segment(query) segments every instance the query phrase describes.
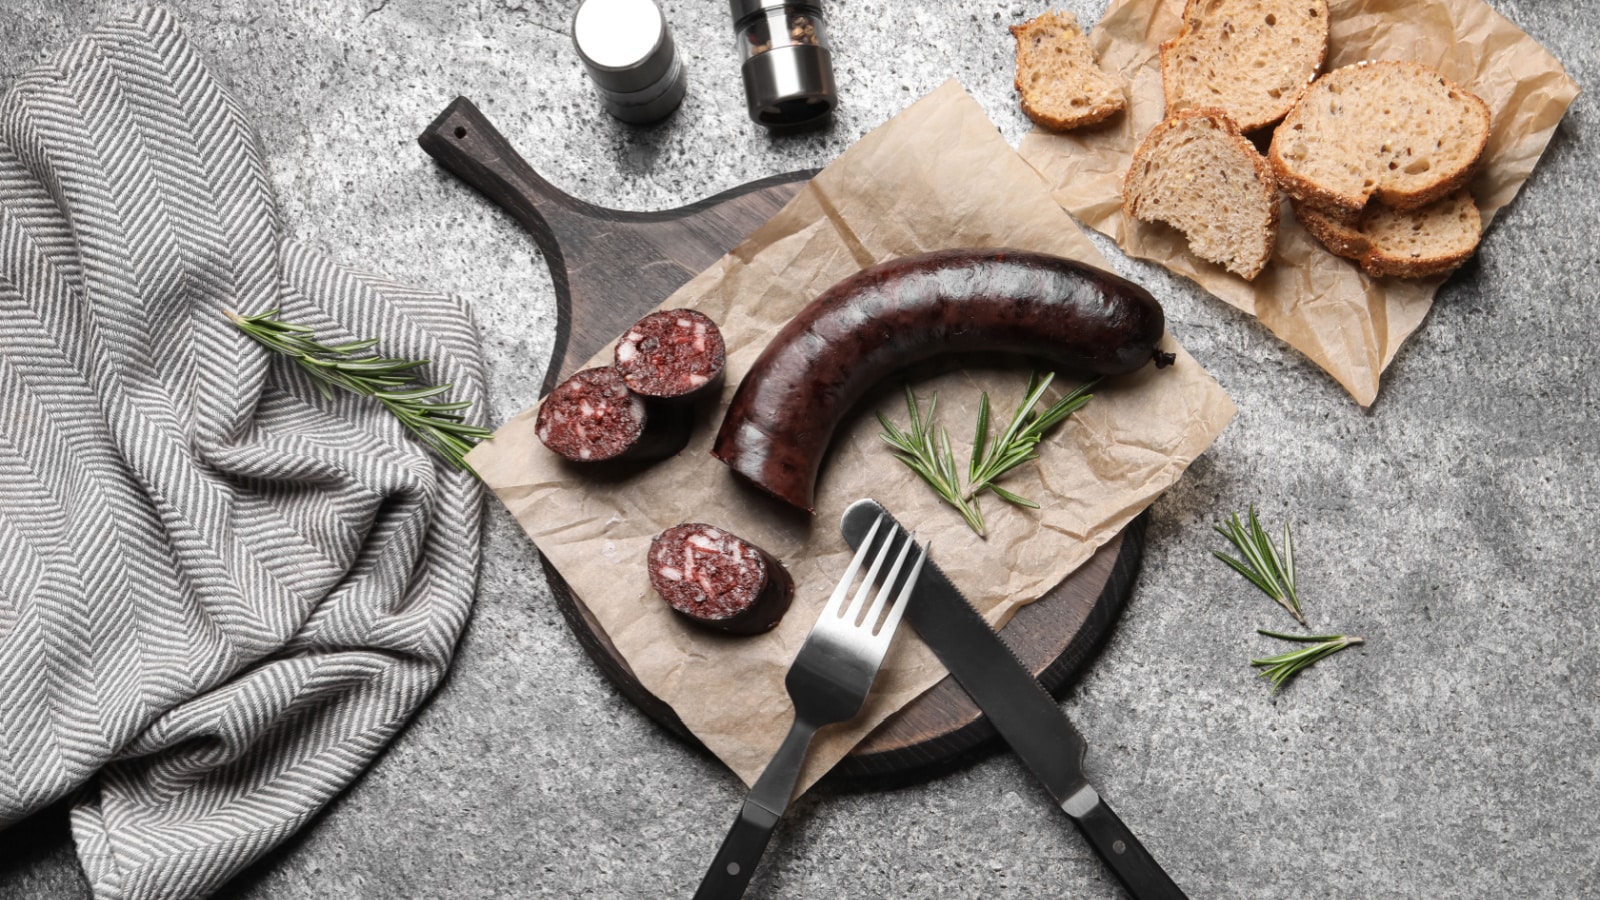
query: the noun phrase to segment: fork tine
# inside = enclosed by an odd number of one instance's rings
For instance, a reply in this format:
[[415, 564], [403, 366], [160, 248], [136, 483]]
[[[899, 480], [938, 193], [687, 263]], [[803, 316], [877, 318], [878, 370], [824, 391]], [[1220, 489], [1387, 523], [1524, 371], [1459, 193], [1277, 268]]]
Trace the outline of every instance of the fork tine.
[[907, 606], [909, 598], [917, 583], [930, 548], [930, 544], [923, 544], [918, 556], [899, 594], [895, 600], [876, 635], [887, 635], [892, 637]]
[[[876, 635], [876, 626], [881, 613], [889, 598], [894, 592], [896, 580], [915, 541], [915, 534], [906, 534], [898, 556], [888, 575], [884, 577], [882, 585], [865, 617], [861, 621], [861, 625]], [[891, 537], [899, 537], [898, 533]]]
[[[844, 614], [845, 620], [853, 625], [859, 622], [866, 598], [871, 591], [884, 562], [892, 550], [898, 529], [891, 525], [880, 550], [874, 557], [865, 578], [852, 599]], [[863, 548], [867, 547], [871, 538], [870, 534], [862, 543]]]
[[819, 619], [832, 615], [837, 616], [856, 575], [868, 553], [872, 542], [884, 519], [884, 514], [880, 513], [867, 533], [851, 562], [846, 573], [838, 583]]

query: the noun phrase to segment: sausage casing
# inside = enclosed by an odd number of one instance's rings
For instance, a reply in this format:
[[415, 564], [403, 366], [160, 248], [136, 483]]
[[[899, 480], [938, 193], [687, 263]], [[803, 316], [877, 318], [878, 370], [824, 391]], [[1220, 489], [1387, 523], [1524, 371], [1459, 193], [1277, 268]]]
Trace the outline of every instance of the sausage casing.
[[1120, 277], [1071, 260], [1025, 251], [984, 249], [944, 251], [897, 259], [860, 271], [821, 294], [778, 333], [742, 379], [722, 422], [711, 453], [751, 483], [796, 507], [812, 510], [816, 476], [835, 429], [856, 402], [892, 371], [949, 353], [1003, 352], [1040, 358], [1067, 372], [1089, 377], [1129, 373], [1154, 360], [1163, 365], [1171, 359], [1157, 350], [1165, 331], [1161, 305], [1144, 289]]

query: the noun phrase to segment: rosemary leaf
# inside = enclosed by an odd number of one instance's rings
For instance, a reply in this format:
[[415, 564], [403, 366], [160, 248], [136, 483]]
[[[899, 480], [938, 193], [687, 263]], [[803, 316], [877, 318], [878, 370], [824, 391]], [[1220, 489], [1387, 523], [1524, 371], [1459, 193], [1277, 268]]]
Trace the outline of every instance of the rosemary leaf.
[[1214, 530], [1225, 537], [1239, 552], [1242, 559], [1232, 557], [1220, 551], [1213, 551], [1213, 555], [1227, 564], [1292, 614], [1303, 626], [1306, 622], [1295, 583], [1293, 559], [1293, 545], [1288, 525], [1283, 526], [1283, 549], [1280, 553], [1262, 527], [1253, 504], [1248, 509], [1248, 526], [1235, 513], [1221, 526], [1214, 526]]
[[1010, 503], [1027, 508], [1036, 509], [1040, 508], [1038, 504], [1032, 501], [1009, 492], [997, 485], [992, 485], [988, 488], [998, 496]]
[[471, 471], [463, 459], [476, 443], [493, 435], [488, 429], [465, 422], [458, 412], [471, 406], [469, 402], [424, 402], [452, 390], [450, 384], [431, 386], [418, 383], [410, 374], [429, 362], [365, 355], [379, 344], [377, 339], [366, 339], [330, 346], [317, 342], [311, 327], [278, 319], [277, 308], [255, 316], [243, 316], [227, 310], [225, 314], [244, 334], [268, 349], [289, 357], [310, 376], [325, 398], [332, 398], [331, 386], [373, 398], [405, 426], [457, 468]]
[[1311, 645], [1269, 657], [1251, 660], [1251, 666], [1264, 669], [1258, 675], [1271, 681], [1274, 694], [1285, 684], [1301, 672], [1320, 661], [1351, 646], [1364, 643], [1363, 638], [1343, 635], [1293, 635], [1262, 629], [1256, 629], [1260, 635]]
[[975, 429], [972, 454], [970, 458], [968, 476], [969, 482], [976, 479], [984, 458], [987, 454], [990, 417], [990, 405], [988, 396], [985, 391], [981, 396], [978, 418]]

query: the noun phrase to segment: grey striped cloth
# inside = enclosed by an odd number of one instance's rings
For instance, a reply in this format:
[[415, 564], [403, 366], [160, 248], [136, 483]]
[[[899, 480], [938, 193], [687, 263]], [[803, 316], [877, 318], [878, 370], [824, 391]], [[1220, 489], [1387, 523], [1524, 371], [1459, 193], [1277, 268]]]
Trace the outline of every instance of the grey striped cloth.
[[334, 338], [378, 337], [386, 354], [433, 360], [421, 376], [484, 408], [478, 342], [469, 313], [458, 301], [357, 274], [285, 238], [255, 133], [166, 12], [150, 9], [107, 25], [18, 79], [0, 106], [0, 830], [76, 791], [71, 821], [81, 861], [97, 898], [201, 897], [292, 833], [371, 762], [440, 681], [472, 605], [480, 546], [480, 488], [471, 476], [449, 468], [370, 401], [343, 394], [326, 401], [295, 367], [246, 340], [222, 314], [275, 309]]

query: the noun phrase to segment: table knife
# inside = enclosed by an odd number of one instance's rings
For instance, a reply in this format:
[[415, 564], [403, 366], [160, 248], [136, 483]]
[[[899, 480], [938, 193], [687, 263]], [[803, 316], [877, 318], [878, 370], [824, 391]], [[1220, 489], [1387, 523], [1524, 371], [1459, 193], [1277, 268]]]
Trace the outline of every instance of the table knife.
[[[1083, 833], [1135, 900], [1186, 900], [1183, 893], [1089, 782], [1082, 771], [1087, 743], [1051, 696], [930, 558], [904, 617], [988, 717], [1001, 736]], [[841, 532], [854, 550], [879, 514], [888, 512], [874, 500], [858, 500], [842, 516]]]

